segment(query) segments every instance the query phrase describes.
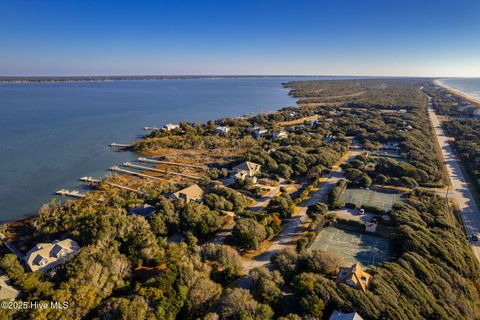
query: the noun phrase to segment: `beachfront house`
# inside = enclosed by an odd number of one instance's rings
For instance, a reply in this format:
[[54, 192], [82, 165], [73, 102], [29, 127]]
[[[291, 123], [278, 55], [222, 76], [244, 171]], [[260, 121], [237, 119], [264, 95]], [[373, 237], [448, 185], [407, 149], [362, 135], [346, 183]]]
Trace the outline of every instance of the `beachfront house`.
[[177, 201], [182, 200], [186, 202], [195, 201], [200, 201], [202, 200], [205, 193], [203, 189], [199, 186], [197, 184], [193, 184], [193, 185], [171, 194], [170, 198], [174, 201]]
[[230, 130], [230, 128], [226, 126], [217, 126], [216, 129], [216, 133], [220, 135], [224, 135], [228, 133]]
[[350, 267], [341, 267], [335, 281], [337, 283], [343, 283], [348, 285], [353, 288], [366, 292], [370, 283], [372, 276], [366, 272], [364, 272], [359, 263], [355, 263]]
[[363, 320], [363, 319], [359, 314], [355, 312], [351, 313], [343, 313], [339, 311], [336, 310], [335, 309], [329, 319], [330, 320]]
[[7, 275], [0, 275], [0, 300], [8, 300], [10, 301], [15, 300], [19, 297], [20, 293], [20, 291], [11, 286], [10, 281]]
[[166, 131], [170, 131], [175, 129], [179, 129], [181, 127], [177, 124], [173, 124], [169, 123], [165, 125], [164, 125], [162, 129]]
[[273, 140], [280, 140], [285, 138], [289, 135], [288, 134], [286, 131], [282, 130], [280, 131], [273, 132], [272, 137]]
[[33, 272], [38, 271], [44, 272], [53, 269], [62, 263], [70, 256], [77, 253], [80, 249], [79, 245], [74, 240], [68, 239], [63, 240], [56, 240], [51, 243], [39, 243], [26, 254], [25, 259], [26, 264], [29, 270]]

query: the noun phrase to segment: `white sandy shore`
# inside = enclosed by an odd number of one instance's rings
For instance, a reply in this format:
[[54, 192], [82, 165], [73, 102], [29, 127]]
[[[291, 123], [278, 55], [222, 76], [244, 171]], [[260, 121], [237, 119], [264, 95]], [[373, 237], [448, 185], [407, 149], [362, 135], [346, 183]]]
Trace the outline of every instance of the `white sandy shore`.
[[466, 100], [475, 105], [480, 106], [480, 98], [475, 97], [467, 94], [457, 89], [452, 88], [440, 82], [439, 79], [437, 79], [433, 81], [434, 84], [450, 92], [450, 93], [460, 97]]

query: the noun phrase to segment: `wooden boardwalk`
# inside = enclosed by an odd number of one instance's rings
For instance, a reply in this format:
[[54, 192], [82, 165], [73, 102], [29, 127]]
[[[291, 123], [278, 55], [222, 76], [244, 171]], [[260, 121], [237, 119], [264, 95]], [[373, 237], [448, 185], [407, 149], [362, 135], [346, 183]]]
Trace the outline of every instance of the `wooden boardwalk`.
[[161, 178], [154, 176], [149, 175], [141, 173], [128, 170], [122, 169], [117, 166], [114, 166], [109, 169], [112, 171], [123, 173], [140, 177], [145, 178], [161, 181], [165, 182], [172, 183], [172, 182], [166, 179]]
[[150, 167], [142, 166], [133, 164], [129, 162], [127, 162], [123, 164], [124, 166], [143, 170], [161, 173], [167, 175], [174, 175], [192, 179], [197, 180], [201, 179], [201, 177], [199, 176], [195, 176], [181, 173], [173, 172], [165, 170], [158, 169]]
[[194, 168], [204, 170], [208, 170], [208, 167], [206, 166], [194, 165], [190, 164], [176, 163], [178, 162], [163, 161], [145, 158], [143, 157], [138, 158], [138, 160], [142, 162], [147, 162], [161, 164], [177, 166], [180, 166]]

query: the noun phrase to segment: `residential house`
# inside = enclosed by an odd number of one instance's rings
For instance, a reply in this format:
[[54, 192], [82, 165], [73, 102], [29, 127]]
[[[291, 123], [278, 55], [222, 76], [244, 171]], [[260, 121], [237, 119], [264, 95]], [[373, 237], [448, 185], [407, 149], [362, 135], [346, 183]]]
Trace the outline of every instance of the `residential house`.
[[175, 129], [179, 129], [181, 127], [177, 124], [173, 124], [169, 123], [165, 125], [164, 125], [162, 129], [166, 131], [170, 131]]
[[368, 288], [370, 281], [372, 277], [371, 275], [363, 271], [360, 264], [356, 263], [349, 267], [341, 267], [335, 281], [337, 283], [344, 283], [356, 289], [361, 290], [365, 292]]
[[398, 142], [388, 141], [386, 142], [388, 143], [383, 144], [383, 149], [388, 150], [395, 150], [399, 151], [401, 149]]
[[278, 140], [286, 138], [288, 135], [288, 133], [286, 131], [282, 130], [281, 131], [277, 131], [272, 134], [272, 139], [274, 140]]
[[143, 216], [146, 218], [150, 217], [155, 211], [155, 207], [151, 205], [147, 204], [144, 204], [144, 205], [137, 207], [134, 208], [129, 210], [129, 214], [133, 215], [134, 216]]
[[329, 319], [330, 320], [363, 320], [363, 318], [357, 313], [356, 312], [352, 313], [343, 313], [339, 311], [334, 310], [332, 314]]
[[20, 295], [20, 291], [11, 286], [10, 281], [7, 275], [0, 275], [0, 300], [14, 300]]
[[78, 252], [80, 249], [79, 245], [74, 240], [68, 239], [63, 240], [56, 240], [51, 243], [39, 243], [26, 254], [25, 259], [26, 265], [32, 272], [39, 271], [44, 272], [53, 269], [62, 263], [70, 256]]
[[268, 132], [269, 131], [263, 128], [255, 127], [252, 132], [253, 132], [253, 136], [257, 139], [259, 138]]
[[216, 133], [220, 135], [224, 135], [228, 133], [230, 130], [230, 128], [226, 126], [218, 126], [216, 129]]
[[233, 166], [233, 170], [235, 178], [243, 180], [247, 177], [252, 177], [252, 178], [259, 173], [261, 169], [261, 165], [253, 162], [247, 161], [246, 161], [234, 167]]
[[196, 201], [200, 201], [202, 200], [205, 193], [203, 189], [199, 186], [197, 184], [193, 184], [193, 185], [176, 192], [171, 195], [171, 199], [175, 201], [182, 200], [187, 201], [185, 202]]

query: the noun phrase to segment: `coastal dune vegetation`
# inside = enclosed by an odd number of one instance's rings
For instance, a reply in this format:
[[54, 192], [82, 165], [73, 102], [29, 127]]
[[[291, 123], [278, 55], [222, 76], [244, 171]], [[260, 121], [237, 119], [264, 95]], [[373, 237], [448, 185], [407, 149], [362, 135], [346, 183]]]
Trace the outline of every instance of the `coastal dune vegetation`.
[[[203, 193], [201, 199], [189, 201], [173, 197], [174, 193], [194, 184], [186, 178], [171, 182], [115, 176], [109, 177], [83, 199], [61, 203], [51, 202], [41, 208], [38, 215], [23, 221], [23, 230], [9, 224], [1, 228], [10, 241], [23, 250], [42, 242], [72, 238], [82, 249], [51, 273], [27, 272], [19, 259], [7, 253], [0, 256], [0, 268], [21, 292], [23, 301], [69, 301], [69, 309], [5, 310], [0, 319], [207, 319], [327, 319], [333, 310], [358, 313], [365, 319], [480, 319], [480, 268], [446, 199], [431, 192], [417, 189], [444, 186], [447, 182], [427, 112], [427, 98], [420, 88], [429, 85], [430, 79], [368, 79], [363, 80], [290, 82], [285, 84], [299, 101], [297, 106], [283, 108], [277, 112], [197, 123], [181, 123], [174, 130], [156, 130], [132, 145], [132, 151], [169, 157], [172, 150], [182, 154], [195, 151], [207, 156], [196, 164], [208, 166], [196, 183]], [[331, 208], [342, 207], [339, 197], [346, 188], [378, 185], [409, 190], [404, 202], [395, 204], [390, 214], [389, 237], [395, 250], [395, 259], [378, 265], [365, 267], [374, 278], [365, 292], [334, 281], [339, 269], [346, 263], [334, 254], [308, 248], [308, 237], [335, 218], [326, 203], [318, 202], [307, 210], [312, 226], [298, 244], [271, 256], [271, 268], [253, 268], [246, 272], [244, 263], [252, 252], [263, 249], [298, 212], [298, 206], [321, 184], [320, 179], [341, 163], [353, 147], [364, 151], [342, 167], [344, 174], [326, 200]], [[245, 160], [262, 166], [256, 176], [227, 183], [234, 167]], [[132, 214], [133, 209], [144, 205], [153, 206], [152, 213], [144, 216]], [[278, 190], [266, 204], [257, 205], [268, 190]], [[115, 188], [112, 183], [130, 186], [132, 190]], [[393, 146], [395, 154], [382, 153]], [[218, 126], [229, 128], [228, 132], [219, 132]], [[286, 186], [301, 186], [292, 192]], [[466, 128], [464, 135], [475, 136]], [[228, 236], [218, 236], [230, 229]]]

